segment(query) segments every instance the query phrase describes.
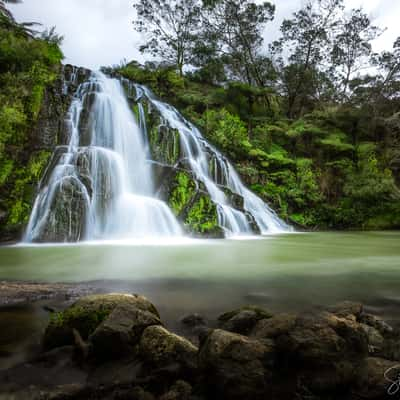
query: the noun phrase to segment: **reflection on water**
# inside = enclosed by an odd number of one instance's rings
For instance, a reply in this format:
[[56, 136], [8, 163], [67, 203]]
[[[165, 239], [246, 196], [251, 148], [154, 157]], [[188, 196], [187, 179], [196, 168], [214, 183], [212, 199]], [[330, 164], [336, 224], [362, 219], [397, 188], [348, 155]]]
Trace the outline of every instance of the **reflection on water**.
[[[297, 311], [326, 305], [345, 300], [361, 301], [378, 313], [390, 319], [396, 315], [400, 298], [400, 232], [378, 233], [316, 233], [279, 235], [256, 240], [188, 240], [176, 243], [117, 243], [66, 246], [28, 247], [0, 247], [0, 279], [60, 282], [96, 281], [95, 285], [105, 291], [123, 291], [144, 294], [160, 309], [162, 316], [172, 328], [183, 314], [194, 312], [204, 313], [211, 319], [219, 313], [246, 303], [259, 304], [276, 311]], [[0, 324], [7, 319], [7, 315], [0, 311]]]

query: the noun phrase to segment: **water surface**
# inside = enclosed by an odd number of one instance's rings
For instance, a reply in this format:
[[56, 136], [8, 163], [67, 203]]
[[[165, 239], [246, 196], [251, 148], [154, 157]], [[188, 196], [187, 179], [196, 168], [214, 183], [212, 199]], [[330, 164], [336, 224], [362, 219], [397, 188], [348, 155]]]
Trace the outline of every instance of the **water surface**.
[[[100, 291], [140, 293], [146, 296], [156, 305], [168, 327], [179, 332], [180, 327], [179, 320], [185, 314], [197, 312], [212, 320], [220, 313], [244, 304], [257, 304], [274, 311], [306, 311], [327, 306], [343, 300], [362, 301], [372, 311], [398, 325], [400, 318], [400, 232], [395, 232], [365, 233], [327, 233], [287, 234], [254, 239], [230, 240], [192, 240], [186, 239], [157, 242], [129, 242], [68, 245], [0, 247], [0, 280], [15, 280], [49, 282], [88, 282]], [[32, 348], [38, 348], [41, 334], [50, 316], [42, 309], [43, 303], [0, 309], [0, 370], [26, 358]]]
[[249, 240], [190, 240], [163, 242], [121, 243], [39, 246], [20, 246], [0, 248], [0, 280], [24, 280], [54, 282], [102, 281], [101, 285], [110, 289], [119, 288], [144, 294], [164, 308], [179, 308], [183, 311], [215, 310], [250, 302], [263, 303], [274, 309], [299, 309], [311, 306], [329, 304], [338, 300], [351, 299], [376, 305], [389, 302], [396, 303], [400, 300], [400, 233], [396, 232], [366, 233], [316, 233], [279, 235]]

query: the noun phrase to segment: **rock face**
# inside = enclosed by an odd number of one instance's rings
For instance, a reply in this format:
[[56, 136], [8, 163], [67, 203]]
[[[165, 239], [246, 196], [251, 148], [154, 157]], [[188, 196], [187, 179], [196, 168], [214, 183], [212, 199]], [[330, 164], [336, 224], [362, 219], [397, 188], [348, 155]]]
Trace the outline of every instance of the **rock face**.
[[273, 364], [274, 353], [273, 346], [268, 346], [258, 341], [236, 334], [221, 330], [213, 330], [201, 346], [199, 354], [199, 366], [207, 376], [207, 384], [209, 392], [232, 399], [263, 399], [270, 383], [271, 373], [267, 366]]
[[[94, 337], [101, 343], [101, 337], [112, 330], [122, 330], [127, 320], [135, 316], [138, 324], [145, 323], [144, 321], [150, 322], [151, 318], [148, 314], [152, 314], [155, 318], [151, 321], [158, 321], [159, 316], [157, 310], [148, 300], [141, 296], [121, 294], [111, 294], [107, 295], [93, 295], [85, 297], [77, 301], [73, 305], [63, 312], [54, 314], [45, 332], [44, 341], [45, 348], [49, 349], [65, 345], [69, 345], [74, 343], [73, 329], [77, 330], [85, 341], [90, 336], [103, 321], [105, 322]], [[137, 327], [132, 321], [132, 329]], [[141, 314], [137, 311], [139, 310], [147, 314]], [[119, 316], [117, 323], [115, 316]], [[108, 316], [111, 320], [105, 321]], [[115, 310], [114, 316], [110, 315]]]
[[[364, 312], [360, 305], [348, 303], [333, 307], [326, 311], [309, 314], [272, 314], [258, 307], [248, 306], [221, 315], [218, 324], [226, 329], [206, 329], [204, 319], [195, 314], [184, 318], [183, 325], [192, 328], [200, 327], [199, 347], [163, 327], [156, 308], [143, 296], [111, 294], [86, 296], [61, 313], [54, 315], [45, 333], [45, 349], [51, 349], [30, 362], [0, 373], [0, 394], [15, 399], [138, 399], [142, 400], [269, 399], [275, 400], [304, 399], [369, 399], [373, 400], [384, 399], [395, 392], [400, 370], [400, 358], [397, 352], [400, 342], [400, 334], [379, 318]], [[242, 335], [233, 331], [247, 332]]]
[[[203, 182], [195, 175], [194, 170], [183, 150], [185, 142], [189, 146], [192, 157], [199, 157], [199, 148], [190, 137], [182, 137], [180, 132], [167, 121], [147, 96], [139, 90], [133, 89], [135, 93], [128, 97], [135, 99], [132, 103], [136, 114], [142, 126], [146, 126], [156, 179], [156, 188], [161, 199], [167, 202], [188, 233], [194, 236], [210, 237], [214, 238], [225, 237], [224, 229], [220, 226], [218, 205], [213, 199]], [[217, 157], [215, 152], [207, 142], [201, 140], [201, 150], [206, 157], [200, 161], [201, 156], [197, 162], [207, 164], [210, 175], [216, 184], [216, 188], [221, 191], [220, 196], [226, 197], [226, 205], [230, 206], [234, 211], [243, 213], [254, 233], [260, 233], [259, 228], [253, 217], [244, 210], [244, 200], [242, 196], [233, 192], [228, 188], [226, 164], [226, 160]], [[185, 123], [186, 129], [192, 129], [186, 121]]]

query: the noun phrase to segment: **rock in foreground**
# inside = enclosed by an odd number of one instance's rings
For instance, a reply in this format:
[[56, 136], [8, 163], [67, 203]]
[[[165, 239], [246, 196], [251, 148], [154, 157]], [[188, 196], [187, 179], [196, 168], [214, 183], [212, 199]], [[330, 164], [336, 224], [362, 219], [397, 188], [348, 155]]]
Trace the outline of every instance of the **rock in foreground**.
[[218, 321], [219, 329], [210, 329], [202, 318], [198, 348], [188, 340], [169, 331], [163, 326], [156, 309], [146, 298], [136, 295], [109, 294], [90, 296], [81, 299], [63, 312], [54, 315], [45, 333], [44, 344], [47, 351], [34, 360], [0, 373], [0, 398], [25, 399], [130, 399], [144, 400], [267, 399], [277, 400], [306, 399], [312, 400], [381, 399], [390, 398], [388, 393], [400, 370], [400, 335], [380, 318], [364, 312], [360, 304], [344, 303], [321, 313], [295, 315], [291, 314], [273, 314], [257, 307], [248, 306], [222, 315]]

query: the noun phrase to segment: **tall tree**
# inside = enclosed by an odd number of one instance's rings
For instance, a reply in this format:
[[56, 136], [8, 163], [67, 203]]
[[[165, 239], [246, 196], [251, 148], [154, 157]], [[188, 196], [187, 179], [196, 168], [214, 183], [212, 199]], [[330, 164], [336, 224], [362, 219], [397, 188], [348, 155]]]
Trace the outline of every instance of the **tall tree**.
[[15, 4], [22, 3], [22, 0], [0, 0], [0, 13], [4, 15], [13, 20], [14, 19], [10, 11], [6, 8], [6, 4]]
[[268, 2], [264, 2], [261, 4], [248, 0], [239, 1], [233, 0], [205, 0], [203, 11], [203, 36], [200, 38], [203, 43], [209, 43], [206, 47], [211, 54], [223, 61], [228, 68], [228, 76], [234, 79], [238, 79], [251, 85], [264, 86], [264, 78], [261, 66], [260, 59], [263, 43], [263, 31], [267, 22], [273, 20], [275, 11], [275, 6]]
[[381, 34], [382, 30], [373, 25], [367, 14], [361, 9], [353, 9], [349, 14], [345, 15], [334, 38], [332, 54], [332, 59], [333, 65], [337, 66], [341, 88], [340, 92], [342, 102], [346, 99], [350, 81], [354, 74], [358, 73], [363, 69], [370, 66], [370, 56], [372, 52], [372, 47], [371, 42]]
[[287, 114], [291, 118], [301, 115], [311, 89], [317, 85], [316, 81], [329, 54], [332, 39], [332, 35], [339, 22], [340, 13], [343, 8], [343, 0], [315, 0], [308, 2], [298, 11], [293, 14], [293, 18], [284, 20], [281, 26], [282, 37], [274, 45], [275, 51], [288, 55], [289, 64], [282, 69], [283, 89], [288, 99]]
[[192, 55], [192, 50], [198, 30], [200, 21], [200, 5], [198, 0], [140, 0], [134, 6], [137, 12], [137, 18], [134, 22], [135, 29], [146, 36], [146, 43], [140, 47], [140, 52], [147, 52], [154, 56], [161, 57], [163, 61], [166, 61], [175, 65], [182, 77], [184, 66], [189, 63]]

